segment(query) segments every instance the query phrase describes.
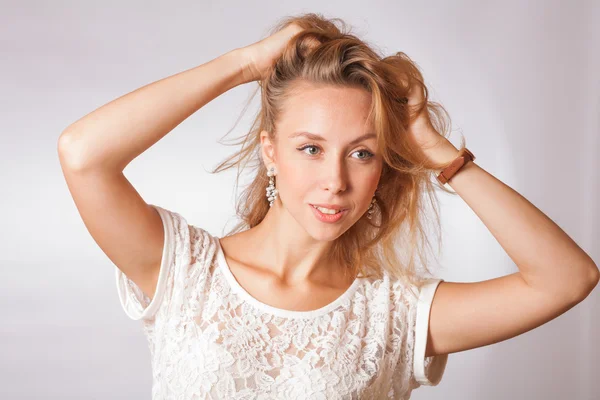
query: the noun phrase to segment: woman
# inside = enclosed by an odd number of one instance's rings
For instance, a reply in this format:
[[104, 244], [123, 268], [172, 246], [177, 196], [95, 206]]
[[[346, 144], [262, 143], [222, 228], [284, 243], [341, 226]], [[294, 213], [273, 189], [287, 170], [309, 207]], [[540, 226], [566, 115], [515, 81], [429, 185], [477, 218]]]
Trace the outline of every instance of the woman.
[[[552, 320], [585, 298], [598, 283], [599, 268], [561, 229], [523, 197], [478, 166], [463, 142], [459, 150], [446, 139], [448, 123], [442, 107], [429, 101], [419, 68], [403, 53], [382, 58], [364, 42], [316, 13], [283, 19], [267, 39], [227, 53], [207, 63], [143, 87], [109, 103], [69, 126], [59, 139], [59, 157], [70, 191], [89, 232], [115, 265], [118, 291], [124, 310], [133, 319], [143, 321], [152, 356], [154, 398], [408, 399], [415, 387], [440, 383], [449, 354], [495, 343], [521, 334]], [[180, 214], [145, 202], [122, 174], [125, 166], [202, 106], [234, 86], [256, 81], [260, 84], [262, 108], [240, 151], [217, 167], [217, 171], [254, 162], [256, 175], [240, 200], [237, 210], [242, 222], [231, 235], [219, 238], [188, 222]], [[417, 258], [425, 267], [424, 194], [434, 203], [433, 191], [447, 183], [474, 210], [519, 268], [517, 273], [476, 283], [447, 282], [417, 271]]]

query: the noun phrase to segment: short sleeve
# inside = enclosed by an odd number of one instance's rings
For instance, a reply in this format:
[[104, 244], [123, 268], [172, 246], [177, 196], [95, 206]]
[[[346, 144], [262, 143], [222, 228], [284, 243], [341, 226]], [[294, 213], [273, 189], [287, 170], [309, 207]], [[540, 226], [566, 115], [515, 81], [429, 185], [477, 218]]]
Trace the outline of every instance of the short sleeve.
[[438, 286], [444, 279], [428, 279], [421, 287], [419, 291], [419, 295], [414, 308], [411, 313], [411, 320], [412, 330], [414, 334], [412, 338], [414, 342], [413, 351], [413, 372], [415, 380], [422, 385], [435, 386], [441, 381], [448, 359], [448, 354], [438, 355], [426, 358], [425, 355], [428, 336], [430, 311], [433, 299]]
[[154, 318], [160, 308], [166, 306], [171, 297], [176, 281], [187, 267], [190, 262], [190, 233], [187, 221], [179, 214], [151, 204], [156, 209], [162, 220], [164, 232], [164, 239], [162, 256], [157, 284], [154, 297], [150, 299], [134, 282], [115, 266], [116, 284], [120, 302], [127, 316], [134, 320], [149, 320]]

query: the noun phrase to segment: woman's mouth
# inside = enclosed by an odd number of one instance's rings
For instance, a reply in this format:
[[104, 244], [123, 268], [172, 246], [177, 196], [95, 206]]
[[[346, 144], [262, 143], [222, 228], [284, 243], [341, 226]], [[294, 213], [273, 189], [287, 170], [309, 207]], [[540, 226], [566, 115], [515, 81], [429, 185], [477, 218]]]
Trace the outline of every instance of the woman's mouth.
[[314, 211], [316, 217], [322, 222], [326, 222], [331, 223], [339, 221], [347, 212], [347, 209], [336, 210], [334, 209], [329, 209], [322, 207], [316, 206], [311, 204], [310, 206]]

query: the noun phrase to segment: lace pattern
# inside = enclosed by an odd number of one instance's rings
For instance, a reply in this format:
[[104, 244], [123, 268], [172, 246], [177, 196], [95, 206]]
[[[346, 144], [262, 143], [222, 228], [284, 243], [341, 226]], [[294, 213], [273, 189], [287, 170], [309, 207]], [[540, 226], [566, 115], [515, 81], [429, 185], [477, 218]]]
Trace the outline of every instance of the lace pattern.
[[201, 228], [191, 225], [179, 214], [153, 205], [161, 217], [166, 235], [155, 296], [151, 299], [115, 266], [117, 289], [121, 304], [128, 317], [142, 322], [150, 350], [153, 376], [152, 399], [159, 399], [365, 399], [409, 399], [412, 390], [422, 385], [437, 385], [443, 375], [448, 355], [424, 358], [430, 306], [440, 279], [429, 280], [421, 288], [417, 299], [404, 283], [384, 275], [384, 279], [358, 278], [350, 289], [329, 305], [318, 310], [304, 312], [284, 310], [266, 305], [253, 298], [236, 282], [227, 265], [218, 239]]

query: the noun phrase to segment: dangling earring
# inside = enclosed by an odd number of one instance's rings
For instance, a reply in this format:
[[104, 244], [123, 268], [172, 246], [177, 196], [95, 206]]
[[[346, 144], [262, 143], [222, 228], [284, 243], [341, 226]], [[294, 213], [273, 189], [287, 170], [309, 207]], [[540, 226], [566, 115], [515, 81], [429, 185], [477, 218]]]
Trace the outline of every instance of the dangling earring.
[[374, 212], [374, 208], [373, 207], [376, 202], [376, 199], [374, 195], [371, 202], [371, 203], [367, 211], [367, 217], [368, 219], [372, 219], [372, 216]]
[[269, 205], [271, 208], [277, 196], [278, 192], [276, 188], [275, 187], [274, 176], [276, 175], [274, 167], [272, 167], [268, 170], [267, 175], [269, 178], [269, 184], [266, 189], [266, 195], [268, 199], [269, 203]]

